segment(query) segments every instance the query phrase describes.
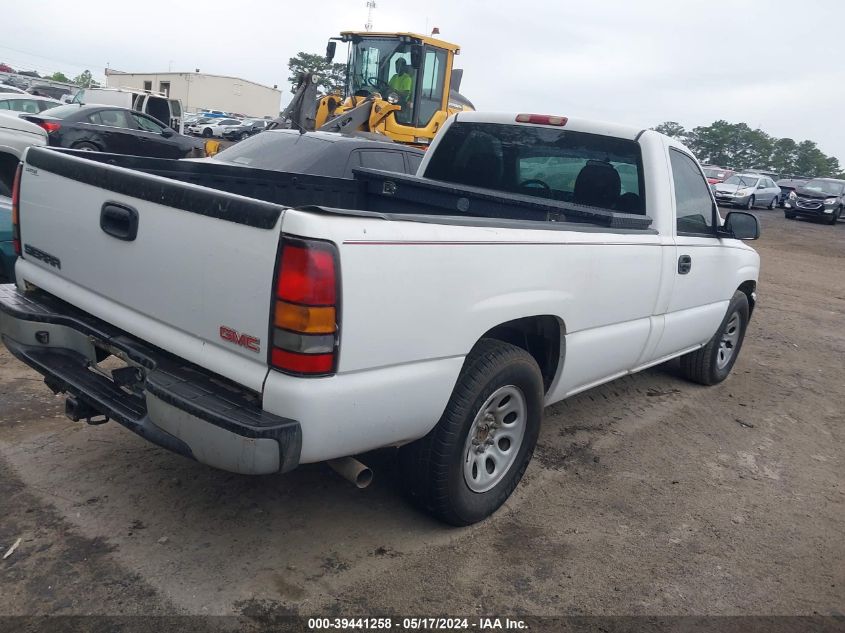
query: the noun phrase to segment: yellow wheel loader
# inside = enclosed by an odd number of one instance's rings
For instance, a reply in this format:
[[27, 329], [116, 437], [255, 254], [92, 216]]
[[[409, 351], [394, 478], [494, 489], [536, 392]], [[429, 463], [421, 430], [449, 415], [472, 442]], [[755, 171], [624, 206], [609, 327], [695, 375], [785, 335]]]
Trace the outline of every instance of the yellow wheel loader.
[[348, 56], [344, 93], [318, 96], [317, 77], [310, 72], [300, 75], [294, 97], [274, 126], [310, 131], [317, 130], [350, 133], [370, 133], [388, 137], [394, 141], [426, 147], [448, 117], [457, 112], [474, 110], [472, 103], [458, 92], [463, 71], [453, 67], [454, 58], [459, 52], [459, 46], [441, 40], [412, 33], [379, 33], [366, 32], [345, 32], [328, 42], [326, 60], [334, 60], [338, 41], [348, 44]]

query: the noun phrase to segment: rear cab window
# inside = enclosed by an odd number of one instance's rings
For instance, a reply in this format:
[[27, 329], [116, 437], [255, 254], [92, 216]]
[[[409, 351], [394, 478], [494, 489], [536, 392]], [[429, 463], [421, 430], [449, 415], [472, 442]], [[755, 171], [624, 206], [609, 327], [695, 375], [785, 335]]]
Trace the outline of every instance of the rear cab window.
[[359, 150], [355, 152], [359, 161], [353, 161], [353, 166], [357, 162], [358, 166], [366, 168], [370, 168], [388, 171], [405, 173], [405, 166], [402, 152], [398, 151], [380, 150]]
[[641, 151], [638, 143], [632, 140], [548, 127], [458, 121], [451, 125], [428, 164], [425, 174], [426, 178], [626, 213], [645, 215], [646, 211]]

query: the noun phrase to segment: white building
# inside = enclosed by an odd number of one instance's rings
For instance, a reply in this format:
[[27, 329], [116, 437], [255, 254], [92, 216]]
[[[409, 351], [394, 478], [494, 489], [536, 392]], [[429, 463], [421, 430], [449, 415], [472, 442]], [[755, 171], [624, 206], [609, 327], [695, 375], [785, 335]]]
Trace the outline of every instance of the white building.
[[114, 88], [128, 88], [166, 93], [173, 98], [180, 100], [187, 111], [194, 112], [202, 109], [222, 111], [259, 117], [268, 116], [279, 116], [281, 100], [281, 91], [274, 87], [267, 86], [239, 78], [199, 73], [173, 72], [145, 73], [128, 73], [111, 69], [106, 69], [107, 86]]

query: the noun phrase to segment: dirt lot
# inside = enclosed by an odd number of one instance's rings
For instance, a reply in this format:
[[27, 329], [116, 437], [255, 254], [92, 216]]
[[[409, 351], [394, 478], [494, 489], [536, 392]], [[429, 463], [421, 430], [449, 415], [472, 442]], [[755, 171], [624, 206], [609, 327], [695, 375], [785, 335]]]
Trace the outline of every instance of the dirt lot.
[[153, 447], [114, 423], [95, 427], [69, 422], [38, 376], [2, 352], [0, 356], [0, 553], [21, 537], [19, 549], [0, 563], [0, 614], [20, 614], [438, 614], [841, 614], [845, 609], [845, 388], [845, 221], [835, 227], [784, 219], [781, 212], [759, 211], [765, 236], [757, 244], [764, 260], [759, 303], [733, 375], [719, 387], [705, 388], [680, 380], [669, 366], [614, 382], [549, 408], [536, 456], [515, 495], [491, 520], [467, 529], [448, 529], [409, 507], [399, 493], [390, 451], [367, 456], [377, 471], [373, 487], [360, 492], [322, 465], [304, 467], [286, 476], [247, 478], [216, 471]]

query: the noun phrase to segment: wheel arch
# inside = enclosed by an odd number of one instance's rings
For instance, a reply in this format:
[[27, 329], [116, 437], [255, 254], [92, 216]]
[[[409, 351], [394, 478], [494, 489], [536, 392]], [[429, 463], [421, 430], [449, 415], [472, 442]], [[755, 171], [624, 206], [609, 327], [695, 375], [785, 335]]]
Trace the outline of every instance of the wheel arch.
[[545, 394], [548, 392], [563, 362], [565, 349], [565, 337], [566, 331], [565, 324], [559, 317], [547, 314], [519, 318], [498, 324], [485, 332], [479, 340], [485, 338], [499, 340], [521, 348], [528, 352], [536, 361], [540, 369], [543, 380]]
[[756, 302], [756, 292], [757, 282], [753, 280], [746, 280], [738, 286], [738, 290], [744, 293], [748, 299], [749, 309], [749, 318], [753, 312]]

